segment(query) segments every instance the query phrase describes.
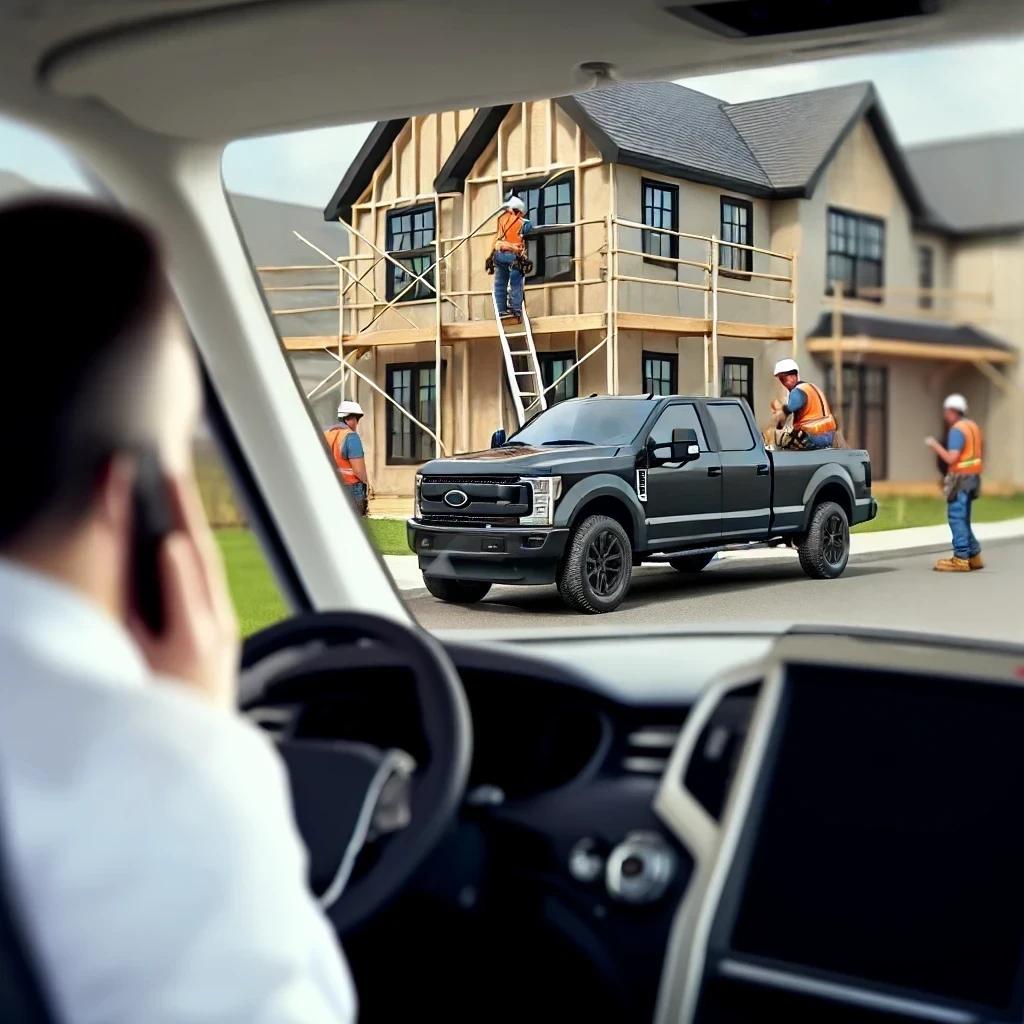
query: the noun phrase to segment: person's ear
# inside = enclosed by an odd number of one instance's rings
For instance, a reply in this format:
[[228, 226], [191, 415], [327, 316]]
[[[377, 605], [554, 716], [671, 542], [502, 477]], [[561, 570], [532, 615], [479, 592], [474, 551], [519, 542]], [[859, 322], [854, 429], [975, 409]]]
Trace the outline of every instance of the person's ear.
[[127, 455], [119, 454], [112, 457], [101, 470], [96, 485], [96, 508], [101, 519], [115, 533], [127, 532], [131, 524], [133, 488], [136, 474], [135, 461]]

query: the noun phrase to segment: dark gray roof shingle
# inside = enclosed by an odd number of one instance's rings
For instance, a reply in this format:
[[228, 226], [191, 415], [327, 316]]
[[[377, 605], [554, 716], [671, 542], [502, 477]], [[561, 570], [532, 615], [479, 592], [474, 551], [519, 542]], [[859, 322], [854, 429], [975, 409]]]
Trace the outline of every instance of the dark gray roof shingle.
[[576, 95], [573, 99], [618, 149], [618, 159], [628, 163], [647, 161], [652, 168], [663, 162], [667, 169], [684, 169], [716, 179], [725, 178], [746, 183], [762, 191], [770, 189], [771, 182], [726, 112], [720, 99], [671, 83], [623, 83]]
[[1024, 132], [967, 138], [912, 147], [907, 150], [907, 158], [937, 225], [957, 233], [980, 233], [1024, 230], [1024, 191], [1021, 187], [1021, 175], [1024, 168]]
[[855, 119], [876, 99], [871, 83], [855, 84], [735, 104], [725, 105], [724, 111], [753, 153], [772, 186], [777, 189], [803, 189], [813, 180]]

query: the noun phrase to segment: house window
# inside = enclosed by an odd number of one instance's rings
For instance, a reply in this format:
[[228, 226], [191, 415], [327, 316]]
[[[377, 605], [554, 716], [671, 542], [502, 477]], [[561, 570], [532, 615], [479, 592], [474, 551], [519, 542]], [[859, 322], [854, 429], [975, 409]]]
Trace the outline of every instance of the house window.
[[[753, 207], [749, 201], [731, 197], [721, 196], [721, 239], [723, 243], [733, 242], [745, 245], [753, 245]], [[737, 272], [751, 272], [753, 268], [753, 252], [749, 249], [743, 249], [724, 244], [720, 248], [719, 260], [721, 268]]]
[[526, 183], [515, 186], [513, 190], [524, 202], [527, 208], [527, 217], [532, 221], [533, 229], [526, 237], [529, 258], [534, 263], [534, 272], [528, 277], [531, 282], [547, 282], [570, 279], [574, 276], [574, 230], [570, 225], [574, 222], [572, 181], [561, 181], [547, 185]]
[[827, 265], [826, 293], [832, 295], [835, 281], [842, 282], [844, 296], [864, 298], [880, 302], [882, 297], [880, 291], [884, 281], [885, 223], [880, 219], [845, 212], [830, 208], [828, 212]]
[[918, 285], [921, 290], [918, 301], [921, 308], [930, 309], [933, 305], [933, 297], [931, 290], [934, 286], [934, 250], [929, 246], [918, 246]]
[[[386, 369], [386, 392], [396, 403], [426, 425], [433, 428], [435, 422], [436, 390], [436, 372], [434, 363], [417, 364], [391, 364]], [[434, 457], [434, 440], [388, 402], [387, 445], [387, 463], [397, 465], [422, 463]]]
[[677, 357], [658, 353], [643, 352], [642, 357], [643, 391], [658, 396], [675, 394], [677, 387], [677, 375], [678, 361]]
[[[678, 232], [678, 187], [667, 183], [651, 181], [644, 179], [642, 185], [643, 224], [652, 227]], [[642, 251], [652, 257], [678, 258], [678, 236], [655, 231], [642, 231]]]
[[873, 479], [887, 479], [888, 431], [888, 383], [887, 368], [882, 366], [843, 364], [843, 401], [841, 410], [835, 401], [835, 376], [831, 363], [826, 367], [825, 388], [849, 447], [866, 449], [870, 453]]
[[[434, 282], [435, 274], [433, 269], [425, 273], [435, 261], [435, 213], [433, 206], [397, 210], [387, 214], [386, 249], [401, 265], [416, 274], [425, 276], [425, 281]], [[386, 298], [390, 301], [401, 295], [400, 301], [410, 301], [433, 298], [433, 289], [423, 281], [415, 281], [412, 287], [408, 287], [415, 279], [388, 260]]]
[[753, 380], [753, 359], [740, 357], [725, 357], [723, 360], [721, 384], [721, 397], [743, 398], [751, 409], [754, 410]]
[[[543, 383], [545, 388], [549, 387], [572, 367], [577, 361], [576, 355], [572, 350], [562, 352], [552, 352], [538, 353]], [[550, 391], [546, 391], [545, 398], [549, 406], [565, 400], [577, 397], [578, 391], [578, 369], [575, 368]]]

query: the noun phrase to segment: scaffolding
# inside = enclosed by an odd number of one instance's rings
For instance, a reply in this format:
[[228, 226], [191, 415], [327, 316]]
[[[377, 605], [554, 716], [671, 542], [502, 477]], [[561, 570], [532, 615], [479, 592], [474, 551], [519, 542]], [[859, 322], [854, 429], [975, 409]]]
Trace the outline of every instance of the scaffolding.
[[[619, 332], [629, 330], [703, 339], [705, 396], [720, 394], [719, 345], [722, 338], [788, 343], [796, 356], [798, 301], [796, 255], [710, 236], [648, 225], [609, 213], [605, 216], [557, 224], [558, 231], [573, 231], [573, 274], [566, 279], [525, 285], [525, 295], [536, 335], [574, 331], [576, 361], [541, 392], [546, 395], [600, 351], [606, 354], [606, 393], [619, 394]], [[297, 351], [328, 351], [339, 365], [309, 392], [308, 399], [338, 387], [343, 395], [351, 375], [362, 381], [434, 440], [436, 457], [449, 453], [442, 441], [441, 351], [445, 345], [500, 339], [490, 300], [491, 288], [470, 288], [469, 242], [494, 235], [492, 225], [500, 206], [464, 235], [441, 237], [442, 201], [465, 198], [459, 193], [404, 198], [403, 202], [432, 200], [436, 222], [432, 264], [417, 274], [351, 224], [339, 221], [353, 242], [352, 253], [334, 258], [295, 232], [323, 260], [323, 264], [257, 268], [266, 293], [330, 293], [334, 302], [272, 310], [274, 317], [337, 313], [337, 331], [335, 335], [285, 336], [286, 348]], [[425, 425], [352, 364], [355, 357], [376, 346], [432, 342], [438, 393], [433, 424]], [[384, 298], [372, 287], [375, 274], [382, 263], [398, 270], [406, 283], [391, 299]], [[722, 300], [738, 305], [756, 301], [768, 316], [744, 321], [721, 317]], [[674, 290], [676, 311], [648, 312], [649, 288]], [[566, 288], [573, 292], [570, 312], [552, 313], [553, 297]], [[602, 339], [581, 355], [578, 340], [583, 331], [602, 333]], [[581, 254], [586, 229], [600, 232], [600, 244]], [[453, 287], [455, 256], [462, 251], [463, 288]], [[279, 275], [311, 275], [310, 279], [281, 285], [273, 283]], [[683, 295], [701, 295], [700, 309], [686, 310]], [[431, 293], [428, 298], [407, 299], [417, 285]], [[769, 311], [788, 305], [789, 313], [775, 316]], [[600, 262], [597, 274], [586, 275], [596, 258]], [[499, 176], [499, 190], [515, 183]], [[652, 244], [658, 235], [668, 240], [667, 246]], [[424, 317], [424, 307], [432, 307], [433, 317]], [[550, 182], [572, 169], [553, 173]]]

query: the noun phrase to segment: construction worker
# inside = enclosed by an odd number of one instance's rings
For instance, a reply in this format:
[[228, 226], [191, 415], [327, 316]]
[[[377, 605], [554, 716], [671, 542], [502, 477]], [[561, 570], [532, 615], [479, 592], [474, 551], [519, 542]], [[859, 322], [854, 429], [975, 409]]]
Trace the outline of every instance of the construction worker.
[[[789, 394], [786, 402], [772, 401], [771, 408], [776, 429], [777, 442], [780, 447], [800, 449], [818, 449], [831, 447], [834, 443], [837, 423], [822, 391], [815, 385], [801, 380], [798, 364], [792, 359], [783, 359], [776, 363], [773, 374]], [[793, 418], [792, 431], [783, 430], [783, 425], [790, 414]]]
[[365, 413], [357, 402], [342, 400], [339, 405], [337, 414], [339, 423], [325, 430], [325, 438], [329, 446], [343, 484], [350, 488], [350, 494], [361, 516], [368, 515], [369, 485], [363, 446], [357, 432], [359, 422]]
[[500, 317], [518, 322], [522, 320], [523, 289], [524, 285], [524, 263], [526, 259], [526, 244], [523, 237], [532, 230], [532, 223], [526, 216], [526, 204], [517, 196], [511, 196], [506, 202], [504, 212], [499, 216], [492, 256], [494, 271], [494, 298]]
[[962, 394], [955, 393], [948, 396], [943, 403], [943, 417], [949, 429], [945, 447], [933, 437], [926, 438], [925, 444], [931, 448], [947, 468], [944, 480], [948, 519], [953, 541], [953, 557], [939, 560], [934, 567], [938, 572], [964, 572], [982, 569], [981, 546], [973, 532], [971, 524], [971, 510], [973, 501], [979, 496], [982, 469], [983, 439], [981, 428], [966, 416], [968, 409], [967, 401]]

